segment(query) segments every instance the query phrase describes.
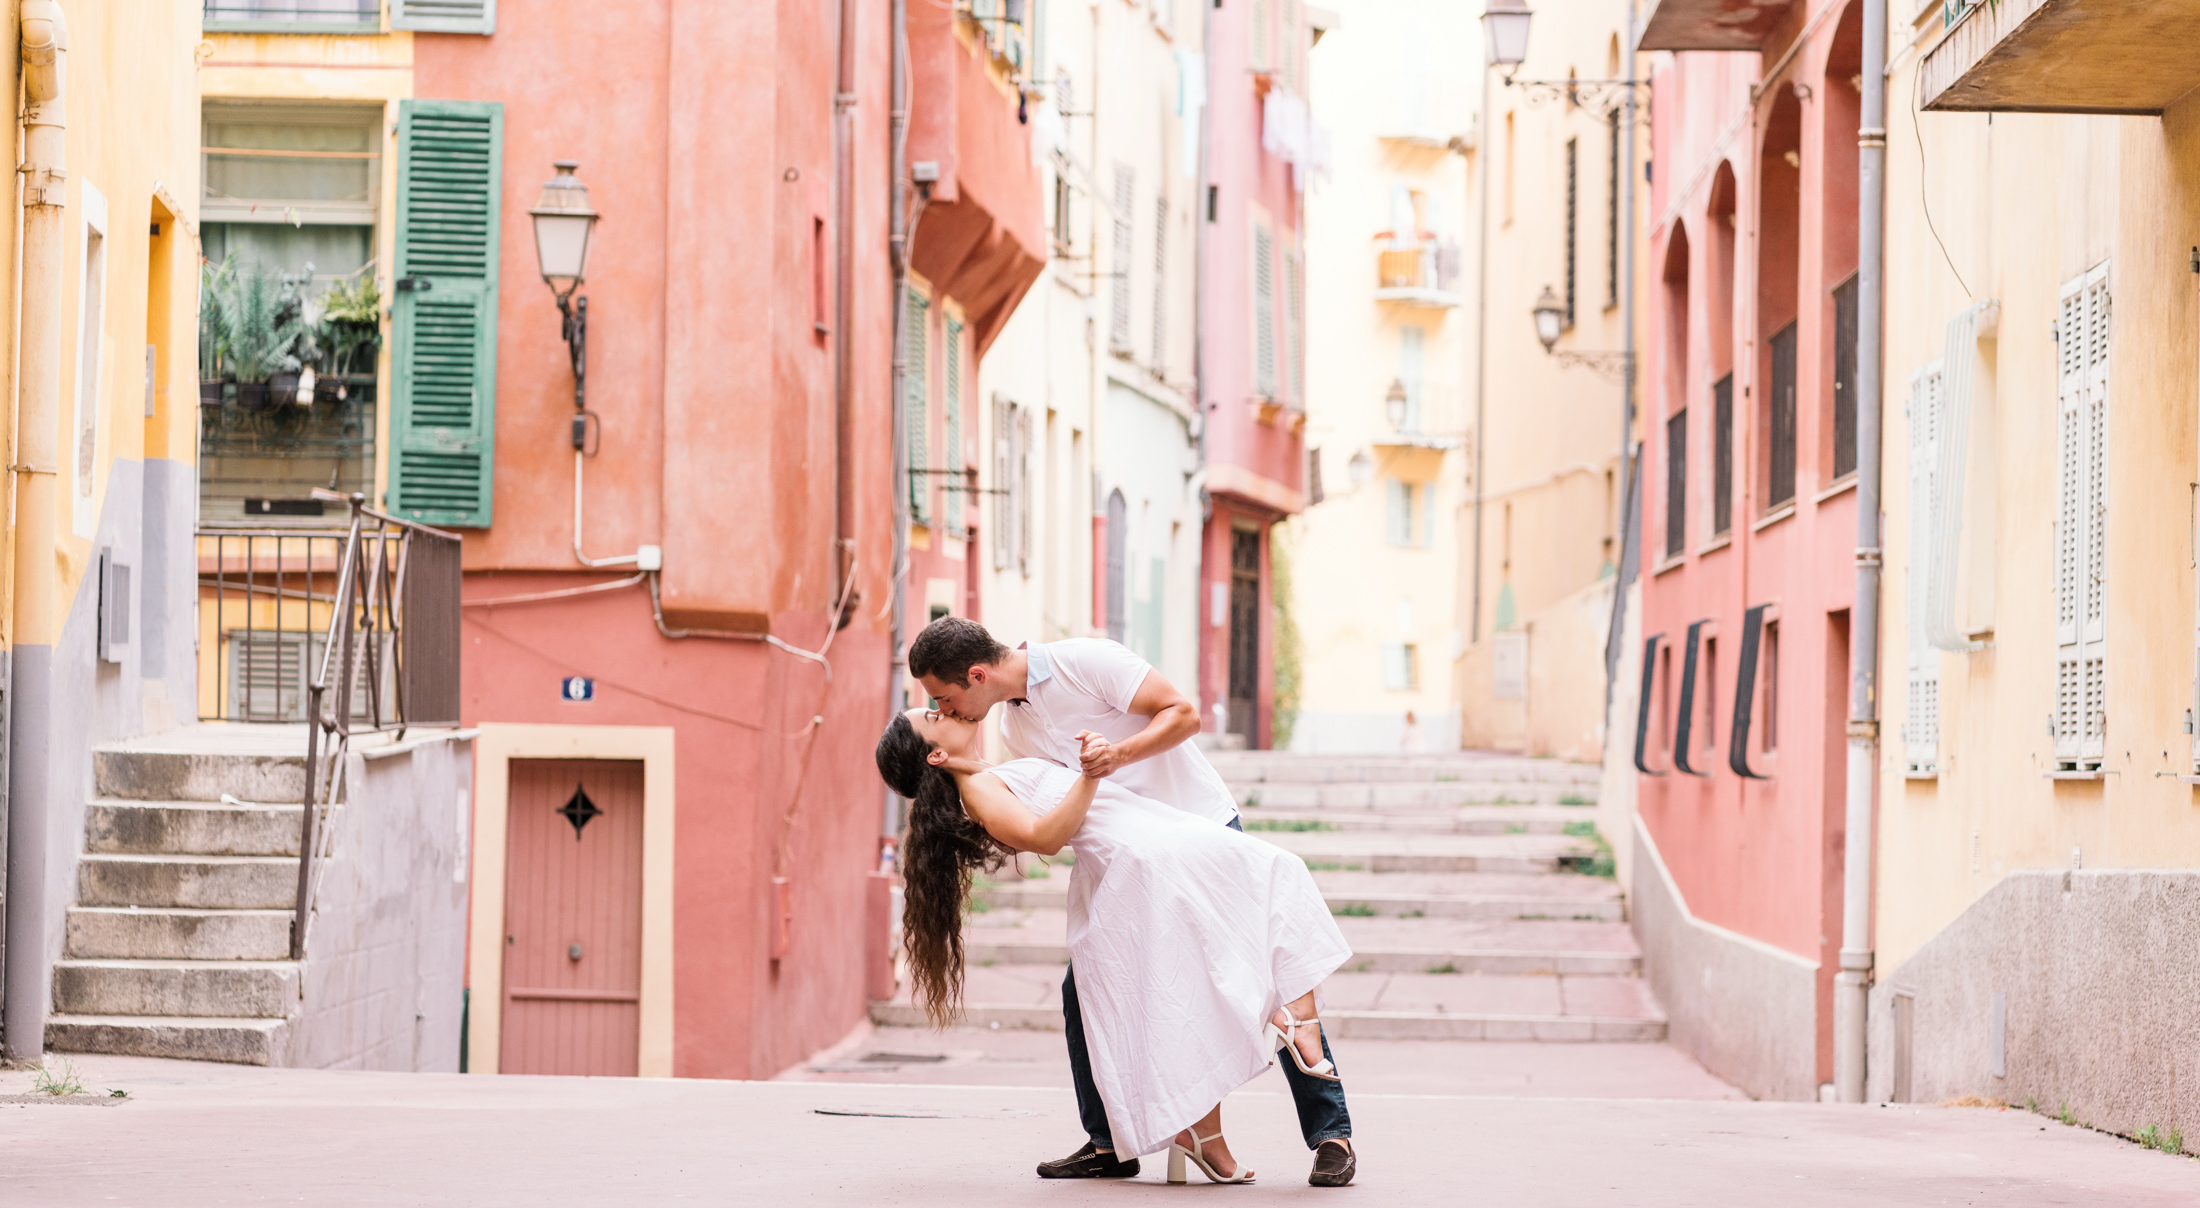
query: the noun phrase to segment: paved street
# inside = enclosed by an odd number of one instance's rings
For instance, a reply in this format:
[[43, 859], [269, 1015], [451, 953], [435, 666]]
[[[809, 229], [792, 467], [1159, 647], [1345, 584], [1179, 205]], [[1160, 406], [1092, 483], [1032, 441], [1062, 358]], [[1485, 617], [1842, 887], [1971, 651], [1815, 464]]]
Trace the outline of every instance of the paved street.
[[[1076, 1130], [1069, 1092], [1051, 1088], [449, 1076], [266, 1069], [113, 1057], [77, 1058], [88, 1088], [130, 1091], [117, 1107], [0, 1104], [0, 1200], [12, 1205], [113, 1204], [184, 1208], [255, 1203], [541, 1205], [673, 1202], [919, 1205], [1002, 1201], [1010, 1196], [1054, 1204], [1126, 1203], [1220, 1190], [1165, 1187], [1157, 1160], [1132, 1184], [1042, 1183], [1030, 1173], [1033, 1161], [1066, 1149]], [[1808, 1205], [2187, 1205], [2200, 1200], [2200, 1165], [2018, 1111], [1674, 1100], [1358, 1093], [1354, 1099], [1364, 1166], [1354, 1191], [1309, 1189], [1288, 1101], [1264, 1080], [1232, 1097], [1225, 1111], [1238, 1152], [1263, 1175], [1260, 1190], [1228, 1193], [1291, 1200], [1553, 1206], [1751, 1204]], [[0, 1074], [0, 1095], [26, 1091], [28, 1074]], [[1578, 1053], [1621, 1046], [1544, 1046]]]

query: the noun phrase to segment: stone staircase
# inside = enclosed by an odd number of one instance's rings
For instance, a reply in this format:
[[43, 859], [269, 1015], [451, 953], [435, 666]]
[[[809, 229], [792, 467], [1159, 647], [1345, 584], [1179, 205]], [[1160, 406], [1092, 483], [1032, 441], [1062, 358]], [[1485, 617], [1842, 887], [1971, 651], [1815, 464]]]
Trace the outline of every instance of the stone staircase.
[[[1323, 1016], [1332, 1037], [1387, 1039], [1605, 1041], [1661, 1041], [1667, 1022], [1640, 975], [1641, 953], [1625, 920], [1624, 904], [1592, 835], [1599, 769], [1593, 766], [1479, 754], [1348, 757], [1217, 751], [1208, 754], [1240, 800], [1246, 831], [1305, 859], [1356, 956], [1320, 990]], [[966, 927], [966, 1025], [1058, 1031], [1069, 869], [1037, 867], [1034, 877], [996, 879], [981, 886]], [[871, 1017], [881, 1025], [923, 1026], [924, 1019], [904, 995], [874, 1006]]]
[[65, 958], [57, 964], [45, 1043], [54, 1051], [172, 1057], [266, 1065], [283, 1064], [301, 1000], [302, 965], [288, 959], [302, 807], [303, 794], [305, 734], [302, 726], [231, 727], [163, 745], [159, 737], [95, 751], [96, 798], [89, 803], [76, 903], [67, 914]]

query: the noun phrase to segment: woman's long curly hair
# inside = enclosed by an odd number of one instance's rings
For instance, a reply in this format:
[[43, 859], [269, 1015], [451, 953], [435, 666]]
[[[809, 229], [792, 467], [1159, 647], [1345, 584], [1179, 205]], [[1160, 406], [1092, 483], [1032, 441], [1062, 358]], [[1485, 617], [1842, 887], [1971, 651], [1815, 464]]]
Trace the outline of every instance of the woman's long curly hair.
[[964, 969], [964, 953], [961, 932], [963, 908], [975, 873], [997, 863], [1005, 850], [966, 813], [952, 775], [925, 760], [935, 746], [918, 735], [906, 716], [896, 714], [874, 749], [877, 767], [886, 784], [911, 802], [899, 855], [904, 889], [903, 931], [917, 1002], [936, 1027], [946, 1027], [960, 1010]]

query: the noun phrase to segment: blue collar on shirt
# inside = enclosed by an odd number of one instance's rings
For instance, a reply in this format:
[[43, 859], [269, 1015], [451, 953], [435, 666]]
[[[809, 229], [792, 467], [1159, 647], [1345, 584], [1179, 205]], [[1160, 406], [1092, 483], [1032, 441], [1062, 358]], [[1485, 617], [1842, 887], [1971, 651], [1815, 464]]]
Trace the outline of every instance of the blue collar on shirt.
[[1029, 691], [1054, 676], [1051, 661], [1045, 653], [1043, 646], [1032, 646], [1024, 642], [1018, 647], [1027, 653], [1027, 679], [1026, 688], [1027, 696], [1013, 699], [1010, 703], [1019, 706], [1027, 702]]

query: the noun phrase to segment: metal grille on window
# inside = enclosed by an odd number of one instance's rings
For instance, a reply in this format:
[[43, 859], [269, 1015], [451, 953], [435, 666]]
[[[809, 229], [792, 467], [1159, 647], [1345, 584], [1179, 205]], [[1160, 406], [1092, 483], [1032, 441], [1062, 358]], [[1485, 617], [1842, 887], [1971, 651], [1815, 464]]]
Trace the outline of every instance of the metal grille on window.
[[1131, 353], [1131, 278], [1133, 263], [1133, 226], [1131, 218], [1135, 186], [1135, 170], [1123, 164], [1115, 168], [1112, 210], [1112, 276], [1110, 280], [1111, 315], [1110, 340], [1111, 350], [1124, 354]]
[[2057, 640], [2054, 756], [2058, 772], [2092, 772], [2100, 769], [2105, 747], [2105, 525], [2107, 498], [2106, 423], [2108, 403], [2110, 317], [2108, 267], [2105, 263], [2063, 286], [2055, 331], [2058, 341], [2058, 492], [2056, 552]]
[[1565, 324], [1569, 329], [1575, 325], [1577, 309], [1578, 180], [1578, 139], [1568, 139], [1565, 145], [1565, 187], [1564, 256], [1563, 260]]
[[1685, 550], [1687, 412], [1684, 407], [1666, 420], [1667, 455], [1666, 460], [1666, 530], [1665, 553], [1668, 558], [1680, 557]]
[[1936, 510], [1939, 442], [1943, 425], [1941, 362], [1935, 362], [1913, 375], [1908, 409], [1910, 474], [1909, 479], [1909, 548], [1904, 578], [1907, 662], [1906, 702], [1902, 734], [1905, 744], [1906, 775], [1914, 780], [1937, 777], [1939, 733], [1939, 652], [1931, 645], [1928, 576], [1934, 563], [1933, 516]]
[[1767, 509], [1775, 508], [1793, 501], [1796, 492], [1797, 416], [1796, 408], [1797, 327], [1792, 321], [1770, 339], [1771, 366], [1768, 408]]

